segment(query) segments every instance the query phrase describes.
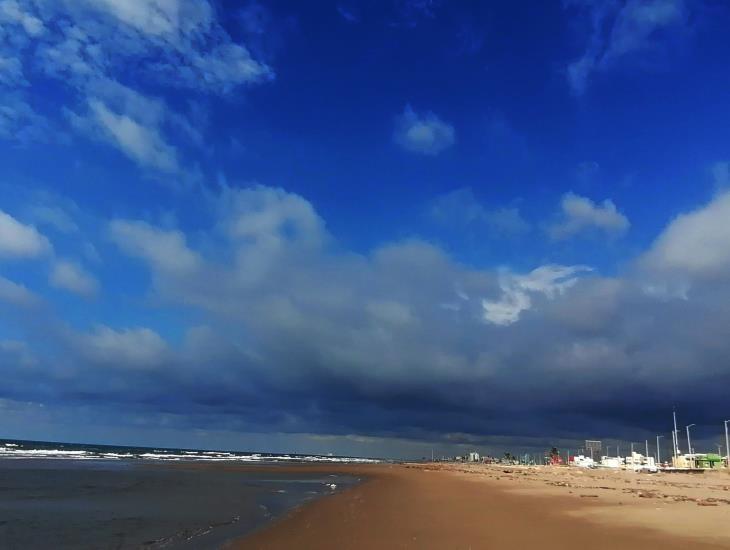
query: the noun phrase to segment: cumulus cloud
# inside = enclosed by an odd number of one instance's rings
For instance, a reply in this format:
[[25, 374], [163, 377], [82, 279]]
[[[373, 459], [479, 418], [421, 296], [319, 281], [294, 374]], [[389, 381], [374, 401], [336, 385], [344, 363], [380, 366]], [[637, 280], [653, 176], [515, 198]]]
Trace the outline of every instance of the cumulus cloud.
[[174, 273], [195, 271], [201, 261], [198, 255], [187, 247], [185, 236], [179, 231], [159, 229], [143, 221], [115, 220], [109, 224], [110, 235], [113, 241], [123, 250], [133, 256], [144, 259], [149, 262], [162, 272]]
[[711, 277], [726, 276], [730, 271], [730, 200], [730, 191], [723, 191], [707, 204], [693, 211], [679, 215], [665, 228], [642, 259], [644, 265], [654, 270], [669, 274], [678, 274], [699, 277]]
[[69, 260], [59, 259], [53, 263], [49, 279], [52, 286], [86, 297], [90, 297], [97, 294], [99, 287], [97, 280], [91, 275], [85, 271], [83, 267], [77, 263]]
[[602, 203], [598, 204], [588, 198], [572, 193], [567, 193], [562, 198], [557, 221], [548, 226], [548, 233], [552, 239], [558, 240], [565, 239], [597, 231], [609, 236], [616, 237], [625, 234], [631, 225], [627, 217], [617, 210], [616, 206], [610, 199], [606, 199]]
[[435, 114], [429, 111], [421, 113], [415, 112], [408, 104], [403, 113], [396, 118], [396, 122], [393, 139], [400, 146], [407, 151], [427, 155], [437, 155], [454, 144], [455, 140], [455, 131], [453, 126], [442, 120]]
[[[56, 324], [29, 331], [27, 340], [50, 384], [40, 390], [36, 381], [13, 376], [12, 395], [25, 401], [48, 395], [61, 402], [110, 407], [123, 419], [131, 403], [148, 418], [162, 413], [176, 416], [180, 425], [237, 431], [325, 434], [468, 442], [518, 435], [532, 445], [548, 445], [544, 438], [622, 437], [637, 440], [669, 423], [668, 402], [691, 409], [694, 423], [710, 422], [730, 380], [726, 362], [730, 349], [725, 329], [730, 318], [718, 305], [730, 299], [727, 277], [695, 278], [692, 293], [680, 300], [646, 293], [646, 270], [628, 270], [622, 276], [602, 277], [585, 266], [548, 263], [523, 271], [464, 266], [434, 244], [416, 239], [384, 243], [360, 254], [339, 246], [315, 208], [304, 197], [278, 189], [256, 186], [245, 188], [226, 187], [201, 203], [210, 215], [208, 224], [188, 232], [141, 220], [113, 220], [108, 235], [123, 253], [141, 262], [150, 273], [151, 287], [143, 290], [151, 306], [168, 313], [181, 311], [182, 335], [167, 343], [160, 332], [137, 323], [128, 328], [101, 326], [87, 332]], [[639, 418], [630, 407], [616, 407], [640, 398], [644, 409]], [[717, 227], [703, 223], [696, 231], [707, 238]]]
[[162, 366], [169, 353], [169, 347], [157, 333], [147, 328], [132, 328], [117, 330], [102, 325], [95, 328], [92, 332], [76, 335], [75, 343], [80, 354], [96, 366], [138, 369], [150, 369]]
[[30, 225], [25, 225], [10, 215], [0, 210], [0, 258], [21, 259], [37, 258], [47, 253], [51, 250], [51, 246], [47, 238], [40, 233], [36, 228]]
[[174, 172], [178, 170], [176, 150], [165, 142], [156, 128], [145, 126], [138, 121], [125, 114], [117, 113], [109, 109], [105, 103], [96, 99], [89, 99], [89, 118], [85, 120], [94, 130], [98, 130], [105, 138], [133, 160], [144, 166], [149, 166], [165, 172]]
[[181, 116], [169, 110], [161, 100], [148, 97], [114, 81], [107, 80], [98, 82], [89, 90], [90, 95], [86, 103], [86, 110], [79, 112], [67, 111], [67, 116], [76, 128], [93, 137], [97, 137], [108, 142], [141, 166], [169, 173], [181, 173], [177, 148], [168, 143], [166, 135], [173, 132], [178, 136], [190, 142], [198, 143], [202, 141], [200, 134]]
[[567, 66], [567, 79], [573, 93], [579, 95], [584, 93], [593, 74], [598, 71], [604, 71], [611, 67], [623, 57], [661, 48], [662, 42], [666, 37], [665, 33], [680, 30], [688, 24], [688, 11], [684, 0], [629, 0], [623, 4], [609, 0], [588, 1], [582, 0], [572, 0], [565, 3], [569, 7], [579, 7], [585, 12], [591, 26], [589, 43], [584, 54]]
[[0, 300], [15, 306], [24, 307], [29, 307], [34, 306], [40, 303], [40, 298], [34, 293], [22, 285], [0, 276]]

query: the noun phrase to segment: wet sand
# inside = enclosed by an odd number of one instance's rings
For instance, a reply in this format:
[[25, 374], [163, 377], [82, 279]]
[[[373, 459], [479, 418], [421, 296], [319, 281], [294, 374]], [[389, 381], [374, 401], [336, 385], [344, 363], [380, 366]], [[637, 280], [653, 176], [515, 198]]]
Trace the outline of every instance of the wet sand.
[[[638, 495], [602, 489], [549, 485], [564, 476], [584, 476], [573, 469], [535, 469], [535, 476], [523, 475], [523, 470], [481, 466], [376, 465], [325, 467], [329, 471], [367, 477], [367, 481], [346, 491], [323, 498], [296, 510], [265, 528], [229, 545], [234, 549], [371, 549], [375, 548], [464, 549], [539, 548], [545, 550], [639, 548], [672, 550], [730, 548], [730, 522], [726, 521], [730, 505], [698, 506], [696, 501], [671, 501], [682, 516], [668, 515], [668, 520], [678, 524], [669, 529], [662, 527], [662, 519], [643, 514], [647, 507], [657, 507], [657, 503]], [[634, 478], [619, 477], [614, 481], [625, 486], [647, 480], [646, 474], [628, 474]], [[600, 519], [606, 510], [619, 510], [607, 521]], [[604, 491], [624, 501], [597, 496], [597, 491]], [[602, 485], [606, 480], [592, 480], [586, 484]], [[638, 511], [638, 518], [631, 518], [632, 509]]]

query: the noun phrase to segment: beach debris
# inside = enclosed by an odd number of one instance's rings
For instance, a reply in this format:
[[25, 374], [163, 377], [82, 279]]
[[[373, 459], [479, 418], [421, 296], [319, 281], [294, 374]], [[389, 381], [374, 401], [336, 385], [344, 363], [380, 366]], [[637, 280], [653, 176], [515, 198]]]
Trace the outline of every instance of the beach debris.
[[580, 497], [583, 498], [599, 498], [599, 495], [595, 494], [581, 494]]
[[695, 503], [699, 506], [718, 506], [718, 503], [707, 500], [703, 501], [698, 501]]

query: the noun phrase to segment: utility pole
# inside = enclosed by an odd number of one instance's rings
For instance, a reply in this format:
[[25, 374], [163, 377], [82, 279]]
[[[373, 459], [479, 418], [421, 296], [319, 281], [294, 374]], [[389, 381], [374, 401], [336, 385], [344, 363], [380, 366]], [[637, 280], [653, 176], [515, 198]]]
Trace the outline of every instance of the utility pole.
[[726, 456], [727, 462], [727, 466], [730, 467], [730, 441], [728, 437], [728, 422], [730, 422], [730, 420], [725, 420], [724, 423], [725, 432], [726, 446], [727, 458]]
[[657, 435], [656, 437], [657, 446], [656, 448], [657, 464], [658, 466], [661, 462], [660, 457], [660, 450], [659, 439], [665, 437], [662, 435]]
[[676, 411], [673, 407], [674, 430], [674, 440], [675, 444], [674, 447], [674, 452], [675, 460], [680, 453], [679, 449], [678, 444], [678, 433], [676, 415]]
[[[692, 441], [689, 437], [689, 429], [693, 426], [695, 426], [695, 424], [688, 424], [690, 425], [684, 427], [687, 429], [687, 452], [691, 455], [695, 455], [692, 451]], [[692, 462], [694, 468], [694, 459]]]
[[645, 453], [648, 458], [649, 449], [648, 446], [648, 440], [649, 439], [645, 440]]

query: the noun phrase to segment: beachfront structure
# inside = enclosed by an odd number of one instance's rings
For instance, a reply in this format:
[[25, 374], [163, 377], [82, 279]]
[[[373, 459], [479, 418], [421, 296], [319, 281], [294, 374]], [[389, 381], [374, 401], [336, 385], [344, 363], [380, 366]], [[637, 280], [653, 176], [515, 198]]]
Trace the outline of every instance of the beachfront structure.
[[655, 458], [651, 456], [646, 456], [636, 452], [632, 452], [630, 456], [627, 456], [624, 460], [627, 469], [631, 469], [635, 471], [644, 471], [657, 472], [657, 467]]
[[692, 469], [690, 468], [709, 469], [721, 468], [723, 465], [723, 458], [719, 454], [711, 453], [687, 453], [679, 456], [673, 461], [673, 466], [677, 468]]
[[623, 467], [623, 460], [619, 457], [601, 456], [600, 466], [606, 468], [615, 468], [617, 469]]
[[590, 468], [595, 467], [595, 461], [591, 457], [587, 457], [583, 455], [578, 455], [571, 458], [570, 463], [575, 466], [585, 468]]
[[470, 462], [479, 462], [480, 460], [480, 456], [478, 452], [470, 452], [468, 455], [467, 460]]

